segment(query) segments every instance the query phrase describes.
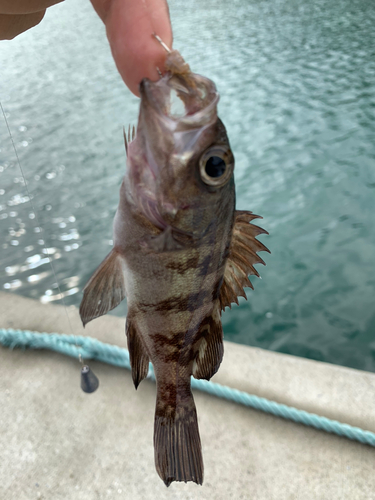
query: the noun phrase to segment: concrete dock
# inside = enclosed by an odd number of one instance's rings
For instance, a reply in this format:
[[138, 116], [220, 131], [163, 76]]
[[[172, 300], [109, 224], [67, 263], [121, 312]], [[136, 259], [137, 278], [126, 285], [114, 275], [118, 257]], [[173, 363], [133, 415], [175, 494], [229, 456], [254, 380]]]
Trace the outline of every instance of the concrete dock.
[[[159, 499], [210, 500], [239, 499], [263, 500], [326, 499], [375, 499], [375, 448], [288, 421], [199, 392], [195, 393], [205, 466], [205, 477], [203, 487], [190, 483], [174, 483], [167, 489], [155, 471], [153, 455], [153, 417], [155, 401], [155, 383], [146, 379], [135, 392], [129, 371], [93, 361], [89, 364], [100, 380], [100, 388], [90, 396], [80, 390], [80, 366], [77, 360], [50, 351], [12, 350], [0, 347], [0, 500], [44, 500]], [[213, 381], [375, 432], [375, 374], [313, 361], [226, 342], [224, 360]], [[51, 333], [72, 333], [63, 306], [47, 305], [9, 293], [0, 293], [0, 327]], [[76, 308], [67, 308], [74, 334], [90, 336], [126, 348], [125, 319], [109, 316], [97, 319], [82, 329]]]

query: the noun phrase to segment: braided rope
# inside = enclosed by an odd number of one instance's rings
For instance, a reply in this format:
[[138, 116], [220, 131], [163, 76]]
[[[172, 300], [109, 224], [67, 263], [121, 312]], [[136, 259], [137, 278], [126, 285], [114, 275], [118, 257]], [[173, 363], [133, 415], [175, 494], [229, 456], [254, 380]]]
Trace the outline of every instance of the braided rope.
[[[3, 346], [11, 348], [47, 349], [78, 358], [79, 354], [85, 359], [93, 359], [120, 367], [130, 369], [129, 351], [114, 345], [103, 343], [93, 338], [80, 336], [56, 334], [38, 333], [29, 331], [8, 329], [0, 329], [0, 342]], [[299, 423], [355, 440], [375, 447], [375, 433], [368, 431], [315, 414], [279, 403], [222, 385], [204, 380], [191, 379], [192, 388], [268, 413]], [[149, 377], [155, 380], [155, 376], [151, 364]]]

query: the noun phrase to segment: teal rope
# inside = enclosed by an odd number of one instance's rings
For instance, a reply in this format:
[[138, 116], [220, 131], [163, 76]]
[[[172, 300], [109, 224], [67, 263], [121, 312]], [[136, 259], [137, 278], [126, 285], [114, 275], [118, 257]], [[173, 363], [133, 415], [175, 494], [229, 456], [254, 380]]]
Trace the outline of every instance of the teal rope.
[[[0, 343], [4, 346], [12, 349], [16, 347], [35, 349], [48, 349], [77, 358], [80, 353], [83, 359], [93, 359], [120, 367], [130, 369], [129, 351], [114, 345], [106, 344], [89, 337], [55, 334], [37, 333], [29, 331], [6, 329], [0, 329]], [[193, 388], [253, 408], [321, 430], [349, 438], [375, 447], [375, 433], [368, 431], [324, 417], [253, 395], [215, 383], [192, 378], [191, 383]], [[150, 378], [155, 379], [154, 373], [150, 364]]]

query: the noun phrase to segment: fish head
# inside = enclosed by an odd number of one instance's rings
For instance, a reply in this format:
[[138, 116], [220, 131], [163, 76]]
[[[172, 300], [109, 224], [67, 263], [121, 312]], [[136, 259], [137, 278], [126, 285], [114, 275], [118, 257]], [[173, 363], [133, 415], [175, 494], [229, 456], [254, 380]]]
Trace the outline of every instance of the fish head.
[[217, 108], [219, 97], [215, 84], [208, 78], [192, 73], [180, 54], [176, 50], [167, 55], [166, 65], [168, 72], [155, 83], [145, 78], [140, 85], [141, 102], [139, 118], [135, 140], [129, 145], [128, 164], [134, 198], [139, 207], [146, 208], [147, 215], [154, 214], [152, 222], [162, 228], [169, 226], [184, 228], [192, 225], [193, 218], [196, 231], [203, 230], [207, 220], [223, 198], [229, 194], [234, 200], [234, 184], [233, 180], [234, 160], [224, 126], [217, 114]]

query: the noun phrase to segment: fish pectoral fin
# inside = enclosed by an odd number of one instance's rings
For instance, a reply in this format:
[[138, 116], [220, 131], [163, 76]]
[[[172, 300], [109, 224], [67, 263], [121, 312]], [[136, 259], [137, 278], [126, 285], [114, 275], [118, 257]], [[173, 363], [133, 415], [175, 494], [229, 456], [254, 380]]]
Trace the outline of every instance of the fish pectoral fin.
[[94, 273], [85, 287], [82, 301], [79, 310], [81, 319], [84, 326], [93, 319], [105, 314], [117, 306], [125, 297], [125, 260], [122, 254], [114, 248], [103, 261]]
[[224, 351], [223, 344], [223, 331], [222, 329], [220, 304], [218, 300], [217, 303], [211, 316], [205, 318], [200, 327], [198, 334], [202, 338], [197, 341], [198, 350], [193, 365], [193, 376], [197, 379], [204, 379], [209, 380], [218, 370], [222, 360]]
[[149, 366], [149, 357], [142, 342], [140, 335], [137, 331], [135, 322], [131, 319], [129, 313], [126, 322], [126, 333], [132, 373], [133, 382], [136, 389], [142, 380], [147, 377]]
[[259, 263], [265, 265], [263, 259], [256, 254], [260, 251], [266, 251], [270, 253], [267, 247], [255, 238], [261, 234], [268, 234], [268, 232], [261, 228], [250, 223], [254, 219], [262, 217], [256, 215], [249, 211], [235, 211], [235, 222], [233, 230], [231, 242], [222, 285], [220, 289], [220, 302], [222, 311], [227, 306], [231, 307], [231, 303], [238, 303], [237, 297], [241, 296], [247, 298], [243, 288], [246, 287], [254, 288], [248, 277], [250, 275], [260, 276], [253, 265]]

